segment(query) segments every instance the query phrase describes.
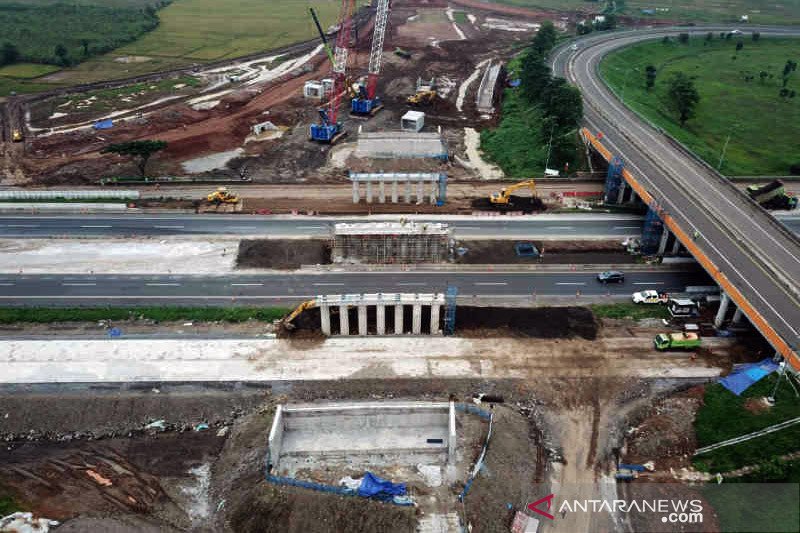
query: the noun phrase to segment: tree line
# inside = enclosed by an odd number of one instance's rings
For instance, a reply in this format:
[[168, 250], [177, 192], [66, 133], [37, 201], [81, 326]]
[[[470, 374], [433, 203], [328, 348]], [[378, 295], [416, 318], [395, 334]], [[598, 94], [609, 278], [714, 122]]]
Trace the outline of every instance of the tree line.
[[564, 78], [553, 76], [550, 66], [547, 61], [547, 56], [556, 43], [556, 31], [552, 23], [547, 20], [541, 27], [521, 58], [521, 90], [523, 98], [530, 104], [537, 106], [542, 110], [544, 116], [541, 131], [546, 134], [550, 148], [551, 159], [556, 165], [574, 159], [577, 146], [576, 132], [583, 115], [582, 101], [580, 91], [568, 83]]
[[0, 3], [0, 43], [0, 66], [16, 63], [20, 61], [68, 66], [76, 64], [90, 57], [108, 52], [134, 40], [157, 27], [159, 23], [157, 10], [169, 4], [171, 0], [162, 0], [141, 8], [112, 8], [96, 5], [74, 5], [63, 3], [29, 6], [16, 3]]

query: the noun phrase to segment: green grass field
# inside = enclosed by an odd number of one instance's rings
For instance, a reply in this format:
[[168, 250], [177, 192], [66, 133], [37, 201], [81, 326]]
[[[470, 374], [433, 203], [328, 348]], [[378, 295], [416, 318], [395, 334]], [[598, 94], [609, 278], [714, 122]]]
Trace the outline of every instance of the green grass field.
[[[705, 392], [704, 404], [698, 412], [694, 424], [698, 446], [701, 447], [742, 435], [800, 416], [800, 401], [784, 377], [776, 395], [776, 404], [771, 408], [760, 410], [747, 409], [748, 402], [770, 395], [774, 388], [777, 375], [772, 374], [753, 385], [738, 397], [718, 384], [708, 385]], [[800, 449], [800, 425], [795, 425], [780, 431], [700, 455], [693, 459], [694, 465], [701, 470], [716, 472], [726, 472], [743, 466], [757, 464]]]
[[18, 63], [1, 67], [0, 68], [0, 77], [27, 79], [37, 78], [59, 70], [59, 67], [52, 65], [29, 63]]
[[[738, 23], [741, 15], [749, 15], [750, 24], [800, 24], [800, 3], [795, 0], [770, 1], [766, 0], [670, 0], [666, 2], [656, 2], [648, 0], [625, 0], [620, 14], [644, 21], [651, 19], [666, 19], [682, 21], [707, 22], [723, 22]], [[599, 13], [604, 7], [606, 2], [598, 1], [572, 0], [493, 0], [493, 2], [516, 6], [561, 11], [574, 11], [578, 10]], [[641, 9], [664, 8], [668, 11], [661, 11], [651, 16], [642, 14]]]
[[27, 323], [45, 323], [75, 321], [84, 321], [95, 322], [103, 320], [149, 319], [159, 321], [193, 320], [207, 321], [244, 322], [250, 320], [256, 320], [268, 322], [281, 318], [290, 311], [290, 309], [275, 307], [137, 307], [59, 308], [7, 308], [0, 308], [0, 324]]
[[619, 303], [617, 304], [594, 304], [589, 306], [596, 317], [601, 318], [610, 318], [617, 319], [628, 318], [637, 320], [651, 318], [669, 318], [669, 314], [665, 305], [645, 305], [630, 303]]
[[[623, 49], [607, 57], [601, 64], [601, 74], [629, 106], [686, 144], [708, 162], [716, 167], [729, 134], [730, 139], [721, 171], [727, 175], [786, 175], [791, 164], [800, 162], [796, 141], [800, 135], [800, 97], [784, 98], [779, 96], [783, 66], [789, 58], [800, 62], [800, 39], [763, 39], [754, 43], [748, 35], [743, 36], [744, 49], [737, 53], [735, 49], [737, 39], [723, 40], [716, 33], [712, 42], [704, 46], [704, 37], [693, 37], [688, 44], [650, 42]], [[696, 78], [695, 83], [701, 97], [696, 116], [681, 129], [675, 115], [667, 109], [666, 97], [669, 75], [680, 71]], [[650, 64], [658, 69], [655, 88], [649, 93], [645, 86], [645, 68]], [[800, 92], [800, 73], [794, 71], [786, 87]], [[761, 83], [758, 73], [763, 70], [774, 76]], [[745, 81], [745, 76], [756, 76], [754, 81]]]

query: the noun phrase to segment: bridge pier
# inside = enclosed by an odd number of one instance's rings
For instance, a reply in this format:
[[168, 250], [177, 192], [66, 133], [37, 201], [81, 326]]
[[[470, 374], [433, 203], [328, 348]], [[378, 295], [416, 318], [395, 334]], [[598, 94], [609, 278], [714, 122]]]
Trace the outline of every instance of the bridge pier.
[[727, 293], [723, 292], [722, 291], [721, 296], [720, 305], [714, 321], [714, 326], [717, 328], [721, 327], [725, 320], [730, 302], [731, 300]]

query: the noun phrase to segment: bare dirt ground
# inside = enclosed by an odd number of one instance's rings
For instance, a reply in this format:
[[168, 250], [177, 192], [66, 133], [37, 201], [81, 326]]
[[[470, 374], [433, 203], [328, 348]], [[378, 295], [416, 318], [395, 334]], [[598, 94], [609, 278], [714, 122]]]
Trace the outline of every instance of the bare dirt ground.
[[[456, 246], [465, 250], [458, 250], [455, 263], [470, 264], [614, 264], [635, 263], [636, 257], [624, 252], [619, 241], [528, 241], [521, 239], [517, 240], [461, 240], [457, 242]], [[516, 243], [532, 242], [540, 252], [540, 257], [536, 258], [517, 256], [515, 249]]]
[[[329, 162], [330, 147], [312, 144], [307, 139], [307, 125], [317, 120], [316, 103], [300, 96], [304, 81], [326, 77], [330, 68], [321, 52], [301, 66], [265, 83], [243, 84], [240, 89], [224, 94], [212, 108], [191, 107], [184, 98], [158, 105], [142, 119], [128, 120], [100, 133], [88, 129], [27, 139], [23, 158], [11, 157], [4, 172], [7, 178], [25, 176], [30, 184], [72, 184], [91, 183], [101, 176], [130, 174], [133, 169], [128, 162], [111, 155], [100, 155], [99, 150], [108, 143], [137, 139], [157, 138], [169, 142], [167, 150], [153, 158], [151, 172], [158, 174], [182, 173], [180, 163], [195, 158], [241, 148], [245, 152], [216, 173], [235, 175], [246, 165], [246, 173], [256, 181], [264, 183], [301, 183], [341, 180], [343, 170]], [[476, 24], [466, 23], [460, 28], [445, 16], [445, 4], [393, 5], [385, 47], [384, 64], [379, 87], [386, 108], [370, 121], [347, 120], [346, 128], [353, 140], [359, 127], [364, 125], [365, 131], [398, 128], [399, 118], [408, 108], [404, 99], [414, 92], [417, 79], [437, 78], [441, 99], [427, 110], [426, 127], [431, 131], [441, 126], [450, 151], [464, 158], [463, 127], [477, 125], [481, 120], [474, 107], [475, 82], [469, 87], [463, 111], [456, 110], [457, 89], [479, 62], [490, 57], [507, 58], [519, 42], [530, 36], [516, 32], [490, 28], [479, 24], [491, 11], [475, 10]], [[273, 122], [284, 133], [276, 139], [247, 141], [251, 125], [265, 120]], [[354, 54], [354, 72], [360, 73], [366, 68], [369, 40], [363, 39]], [[360, 162], [350, 160], [354, 168], [391, 168], [390, 161]], [[452, 177], [472, 176], [472, 171], [457, 165], [446, 165]], [[403, 170], [423, 170], [429, 162], [409, 160], [402, 162]], [[400, 58], [393, 53], [394, 46], [402, 46], [412, 53], [411, 59]], [[359, 30], [364, 34], [371, 32], [371, 25]], [[60, 115], [52, 120], [66, 120]]]
[[[647, 348], [659, 326], [627, 320], [597, 322], [594, 341], [579, 337], [586, 319], [563, 331], [573, 339], [547, 339], [570, 320], [552, 314], [525, 320], [523, 324], [537, 339], [495, 337], [482, 347], [469, 372], [447, 373], [448, 358], [432, 358], [429, 363], [440, 370], [430, 375], [402, 376], [365, 353], [378, 366], [336, 381], [283, 381], [262, 383], [259, 387], [221, 385], [214, 390], [184, 385], [150, 384], [128, 389], [107, 388], [34, 390], [20, 386], [0, 391], [0, 438], [6, 442], [0, 457], [0, 482], [25, 508], [67, 520], [66, 529], [119, 527], [122, 532], [197, 528], [208, 531], [258, 531], [266, 523], [280, 523], [279, 531], [359, 530], [365, 523], [375, 531], [412, 531], [419, 515], [380, 504], [265, 486], [262, 475], [265, 441], [274, 404], [282, 401], [410, 399], [452, 399], [469, 402], [477, 392], [501, 397], [506, 406], [495, 408], [497, 424], [485, 463], [462, 507], [454, 499], [462, 486], [451, 486], [450, 510], [464, 515], [477, 531], [507, 531], [515, 511], [554, 490], [562, 497], [595, 497], [614, 459], [614, 448], [620, 447], [631, 420], [641, 420], [622, 457], [641, 460], [664, 448], [677, 457], [692, 444], [685, 437], [686, 415], [697, 395], [652, 404], [677, 386], [703, 381], [716, 363], [679, 354], [654, 354]], [[346, 354], [356, 355], [361, 350], [326, 350], [317, 342], [289, 341], [279, 358], [299, 370], [306, 361], [315, 368], [346, 365]], [[600, 531], [610, 529], [612, 517], [575, 514], [557, 518], [553, 525], [557, 531]], [[164, 418], [167, 432], [151, 434], [143, 426]], [[201, 422], [209, 423], [210, 430], [196, 432], [191, 429]], [[721, 346], [715, 349], [722, 363], [728, 348]], [[682, 370], [653, 375], [654, 368]], [[256, 367], [269, 363], [257, 357], [250, 363]], [[492, 373], [474, 372], [478, 368], [494, 368]], [[83, 496], [80, 506], [73, 503], [78, 493]]]
[[[514, 247], [515, 243], [531, 241], [517, 240], [463, 240], [456, 243], [455, 264], [492, 264], [496, 265], [511, 264], [610, 264], [635, 263], [635, 257], [623, 252], [617, 241], [535, 241], [534, 243], [542, 254], [539, 258], [517, 257]], [[317, 239], [308, 240], [286, 239], [248, 239], [240, 241], [236, 267], [240, 269], [254, 268], [273, 269], [297, 269], [304, 265], [314, 265], [331, 264], [331, 251], [329, 241]]]

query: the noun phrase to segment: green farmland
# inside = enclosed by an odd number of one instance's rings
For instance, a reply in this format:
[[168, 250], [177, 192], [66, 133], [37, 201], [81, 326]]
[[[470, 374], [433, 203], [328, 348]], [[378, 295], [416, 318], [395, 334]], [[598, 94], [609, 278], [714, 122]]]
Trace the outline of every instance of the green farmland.
[[[199, 63], [231, 58], [256, 52], [273, 49], [317, 36], [307, 8], [314, 6], [324, 27], [334, 24], [340, 3], [335, 0], [224, 0], [174, 0], [171, 4], [158, 11], [159, 26], [135, 41], [102, 55], [87, 60], [41, 79], [27, 81], [0, 76], [0, 96], [7, 95], [10, 91], [25, 92], [138, 75]], [[143, 0], [115, 0], [115, 6], [140, 6], [151, 3]], [[92, 0], [80, 0], [80, 4], [98, 4]]]
[[[674, 0], [668, 2], [656, 2], [648, 0], [617, 0], [617, 9], [619, 14], [643, 21], [650, 19], [702, 22], [716, 22], [737, 23], [742, 15], [748, 15], [750, 24], [800, 24], [800, 3], [795, 0], [781, 0], [776, 2], [764, 0]], [[604, 9], [606, 2], [579, 0], [494, 0], [494, 2], [513, 6], [560, 11], [579, 11], [597, 13]], [[654, 10], [658, 8], [663, 9], [651, 15], [642, 14], [642, 10]]]
[[[800, 61], [800, 40], [762, 38], [755, 43], [748, 34], [741, 37], [743, 49], [736, 52], [737, 36], [727, 41], [716, 34], [708, 44], [703, 36], [695, 36], [686, 44], [679, 44], [674, 38], [668, 43], [654, 41], [626, 48], [607, 57], [601, 64], [601, 74], [629, 106], [683, 142], [716, 168], [727, 141], [728, 143], [721, 171], [730, 176], [786, 175], [791, 165], [800, 162], [800, 155], [797, 151], [797, 139], [800, 134], [800, 97], [781, 97], [782, 73], [787, 60]], [[700, 95], [695, 117], [691, 119], [681, 128], [674, 113], [670, 111], [667, 102], [668, 79], [678, 71], [695, 78], [694, 82]], [[658, 70], [655, 85], [651, 92], [646, 89], [645, 69], [650, 64]], [[792, 72], [788, 78], [786, 88], [800, 93], [800, 73]], [[761, 79], [761, 71], [768, 73]]]

